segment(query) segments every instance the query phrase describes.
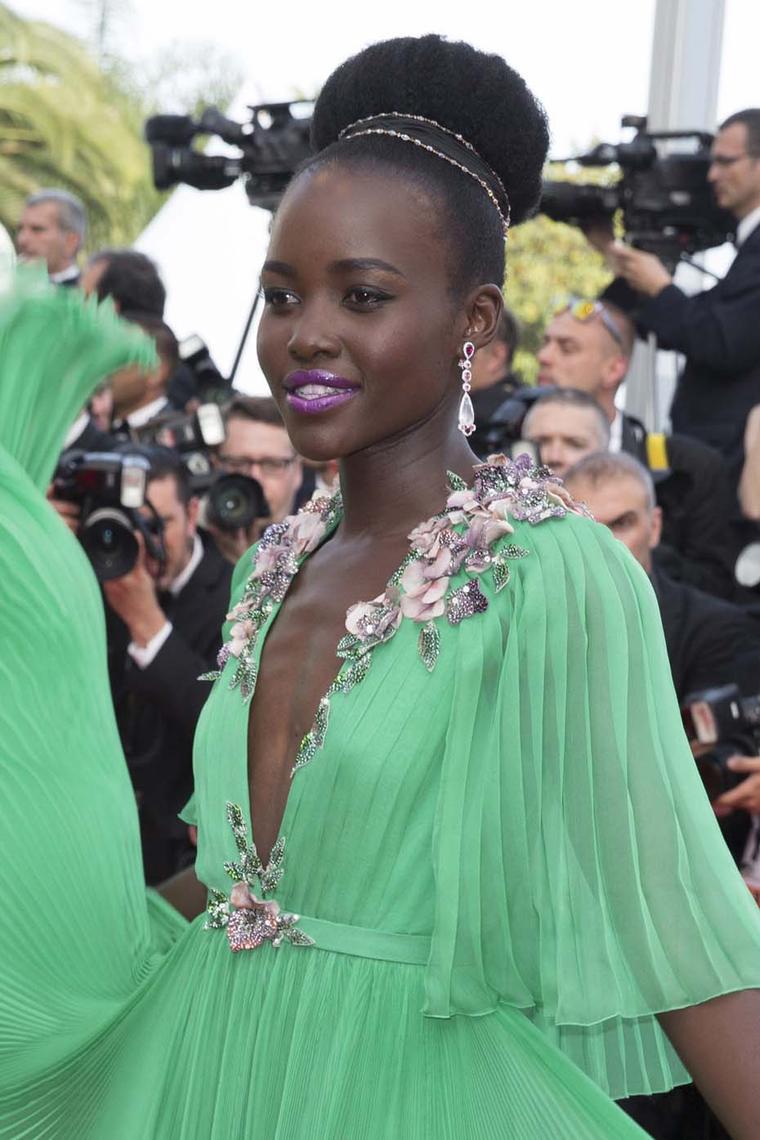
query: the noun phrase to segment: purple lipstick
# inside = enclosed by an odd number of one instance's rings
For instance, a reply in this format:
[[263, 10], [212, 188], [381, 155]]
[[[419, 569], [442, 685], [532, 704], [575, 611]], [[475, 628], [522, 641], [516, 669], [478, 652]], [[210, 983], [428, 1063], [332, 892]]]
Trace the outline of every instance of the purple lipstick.
[[323, 370], [292, 371], [283, 381], [283, 385], [287, 392], [287, 401], [290, 407], [301, 414], [312, 415], [322, 413], [347, 402], [356, 394], [360, 387], [357, 383]]

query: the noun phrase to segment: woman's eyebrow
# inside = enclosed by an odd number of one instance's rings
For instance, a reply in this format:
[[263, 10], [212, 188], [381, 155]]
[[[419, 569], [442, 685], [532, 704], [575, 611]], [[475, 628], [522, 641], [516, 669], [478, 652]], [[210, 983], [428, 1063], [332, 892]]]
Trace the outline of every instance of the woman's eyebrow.
[[333, 262], [328, 266], [329, 272], [347, 272], [369, 270], [375, 269], [389, 272], [401, 277], [405, 277], [402, 271], [393, 265], [380, 259], [371, 258], [353, 258], [341, 259]]
[[[393, 265], [380, 259], [368, 257], [369, 258], [347, 258], [334, 261], [329, 264], [328, 271], [332, 273], [340, 273], [373, 270], [381, 270], [405, 278], [405, 274], [399, 269]], [[296, 268], [288, 263], [276, 260], [267, 260], [262, 267], [261, 274], [268, 272], [293, 279], [297, 274]]]
[[278, 274], [290, 278], [295, 277], [296, 273], [295, 268], [287, 263], [275, 260], [268, 260], [263, 264], [261, 273], [269, 272]]

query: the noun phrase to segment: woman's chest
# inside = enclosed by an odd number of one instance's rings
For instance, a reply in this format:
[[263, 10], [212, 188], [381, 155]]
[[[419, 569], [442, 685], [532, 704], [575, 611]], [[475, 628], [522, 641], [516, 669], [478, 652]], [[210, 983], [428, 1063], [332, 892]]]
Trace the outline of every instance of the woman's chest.
[[283, 750], [290, 753], [312, 726], [320, 702], [334, 681], [343, 663], [336, 651], [347, 632], [347, 615], [360, 599], [382, 594], [388, 580], [402, 559], [405, 550], [400, 546], [352, 549], [335, 541], [312, 556], [291, 584], [286, 598], [260, 647], [256, 685], [251, 708], [248, 736], [250, 763], [256, 763], [260, 744], [269, 757]]

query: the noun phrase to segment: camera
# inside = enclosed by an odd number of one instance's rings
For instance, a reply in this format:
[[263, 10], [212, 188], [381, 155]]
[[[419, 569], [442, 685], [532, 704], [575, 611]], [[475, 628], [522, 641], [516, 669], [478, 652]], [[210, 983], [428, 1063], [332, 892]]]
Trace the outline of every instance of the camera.
[[55, 497], [79, 504], [81, 509], [78, 536], [100, 582], [121, 577], [129, 572], [136, 563], [139, 549], [136, 534], [142, 534], [148, 554], [161, 565], [165, 560], [162, 522], [156, 515], [145, 517], [139, 509], [147, 505], [146, 491], [150, 468], [147, 460], [141, 455], [92, 452], [71, 450], [62, 454], [54, 476], [53, 485]]
[[505, 398], [492, 414], [486, 423], [478, 424], [470, 440], [471, 446], [479, 457], [484, 458], [495, 453], [502, 453], [514, 459], [521, 454], [529, 454], [535, 463], [540, 463], [540, 458], [533, 443], [522, 438], [522, 427], [528, 412], [534, 403], [549, 392], [555, 390], [548, 387], [532, 387], [524, 386]]
[[565, 161], [585, 167], [607, 167], [617, 163], [622, 176], [613, 186], [554, 181], [545, 181], [539, 211], [552, 219], [580, 226], [602, 218], [610, 218], [621, 209], [627, 238], [635, 247], [655, 254], [672, 269], [682, 257], [722, 244], [734, 235], [735, 218], [717, 206], [707, 180], [712, 134], [700, 131], [647, 131], [646, 117], [624, 116], [622, 127], [633, 127], [636, 133], [630, 142], [616, 144], [600, 143], [588, 153]]
[[757, 755], [760, 748], [760, 695], [742, 697], [736, 684], [722, 686], [689, 694], [685, 699], [681, 711], [688, 738], [702, 745], [714, 746], [712, 750], [695, 760], [710, 800], [742, 781], [745, 777], [743, 773], [733, 773], [726, 765], [726, 760], [738, 750]]
[[[202, 190], [223, 189], [243, 177], [246, 192], [251, 204], [274, 210], [296, 168], [312, 153], [309, 138], [312, 103], [305, 101], [252, 105], [250, 121], [241, 124], [228, 119], [216, 108], [210, 107], [203, 110], [197, 119], [181, 115], [159, 115], [149, 118], [145, 125], [145, 137], [151, 149], [154, 183], [158, 189], [167, 189], [181, 182]], [[203, 154], [191, 145], [198, 136], [215, 136], [239, 150], [238, 155], [226, 156]]]
[[231, 382], [223, 376], [215, 364], [205, 343], [198, 334], [192, 334], [179, 342], [179, 359], [192, 375], [196, 391], [202, 404], [209, 403], [220, 403], [229, 398]]
[[222, 412], [217, 403], [202, 404], [192, 413], [172, 413], [155, 418], [136, 432], [141, 443], [162, 445], [178, 452], [190, 476], [190, 485], [194, 494], [206, 496], [206, 518], [208, 523], [222, 530], [231, 531], [248, 527], [256, 518], [265, 518], [271, 513], [260, 482], [248, 476], [220, 471], [211, 461], [212, 449], [223, 443], [226, 435]]

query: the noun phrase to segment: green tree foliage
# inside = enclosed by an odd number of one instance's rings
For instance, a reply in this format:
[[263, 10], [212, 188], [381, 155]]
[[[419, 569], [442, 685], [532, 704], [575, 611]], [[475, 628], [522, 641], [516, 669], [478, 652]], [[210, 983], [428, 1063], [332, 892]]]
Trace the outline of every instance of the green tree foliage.
[[89, 224], [88, 247], [130, 243], [157, 209], [162, 199], [151, 184], [149, 154], [142, 140], [142, 107], [101, 70], [77, 40], [48, 24], [20, 19], [7, 6], [0, 4], [0, 222], [14, 232], [25, 196], [44, 185], [66, 188], [81, 198], [87, 208]]
[[172, 40], [165, 44], [142, 64], [143, 90], [149, 94], [152, 112], [197, 114], [207, 106], [214, 106], [224, 111], [237, 93], [244, 79], [243, 66], [234, 55], [212, 43], [198, 40]]
[[[537, 372], [535, 354], [540, 345], [546, 323], [557, 310], [565, 304], [570, 296], [595, 298], [610, 281], [611, 276], [601, 256], [589, 246], [580, 230], [567, 224], [555, 222], [540, 214], [510, 231], [507, 246], [506, 302], [519, 318], [522, 327], [521, 347], [516, 357], [515, 368], [526, 382], [534, 383]], [[615, 176], [614, 171], [584, 171], [582, 177], [569, 176], [563, 167], [553, 165], [547, 172], [548, 178], [587, 181], [603, 181]]]

